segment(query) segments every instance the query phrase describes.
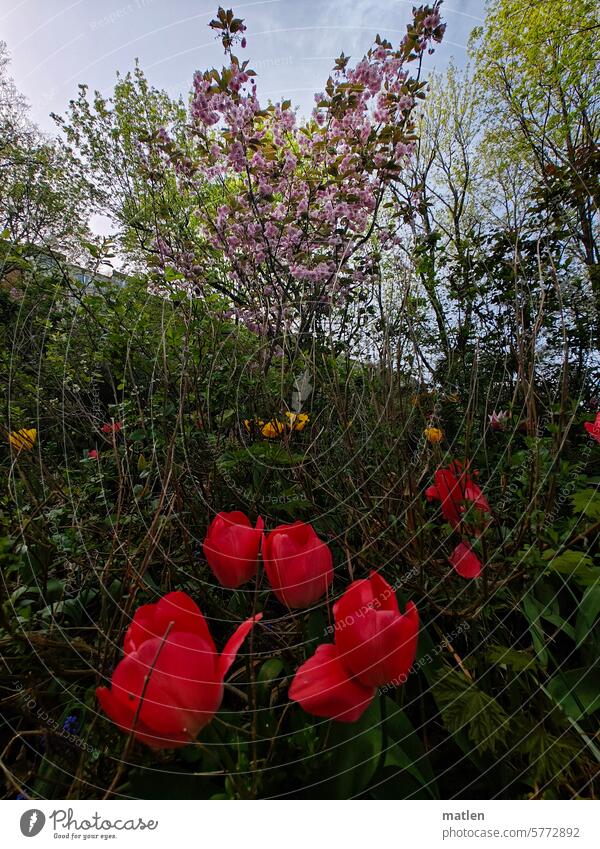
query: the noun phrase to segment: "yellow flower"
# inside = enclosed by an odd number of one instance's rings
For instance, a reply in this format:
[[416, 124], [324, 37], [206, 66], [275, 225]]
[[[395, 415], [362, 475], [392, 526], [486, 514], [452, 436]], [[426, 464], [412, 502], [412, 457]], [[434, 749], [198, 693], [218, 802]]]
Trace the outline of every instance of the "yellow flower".
[[289, 412], [287, 410], [285, 414], [288, 420], [288, 426], [293, 430], [298, 431], [302, 431], [308, 422], [309, 418], [308, 414]]
[[28, 450], [32, 450], [36, 440], [37, 430], [33, 428], [31, 429], [21, 429], [15, 432], [10, 432], [8, 435], [8, 439], [11, 445], [18, 451], [23, 449]]
[[431, 443], [435, 444], [439, 443], [443, 440], [444, 436], [444, 432], [440, 429], [435, 427], [427, 427], [424, 431], [424, 435], [427, 440]]
[[266, 423], [261, 429], [261, 433], [263, 437], [271, 439], [276, 438], [284, 431], [285, 425], [278, 420], [273, 420]]

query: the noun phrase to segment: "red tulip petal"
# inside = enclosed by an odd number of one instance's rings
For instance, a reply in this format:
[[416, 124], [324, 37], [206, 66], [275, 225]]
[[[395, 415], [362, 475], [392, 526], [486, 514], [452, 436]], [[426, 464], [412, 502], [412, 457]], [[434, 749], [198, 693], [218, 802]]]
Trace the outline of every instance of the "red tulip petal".
[[252, 527], [251, 523], [247, 515], [241, 511], [232, 511], [228, 512], [224, 511], [216, 515], [214, 522], [218, 520], [224, 525], [235, 526], [237, 525], [250, 528]]
[[375, 610], [388, 610], [399, 614], [399, 609], [395, 591], [380, 573], [372, 571], [369, 579], [371, 586], [373, 597], [373, 605]]
[[399, 615], [400, 613], [395, 592], [385, 579], [379, 573], [372, 571], [368, 580], [362, 579], [352, 582], [334, 605], [333, 610], [335, 620], [348, 626], [348, 618], [359, 623], [368, 610], [379, 611], [389, 611]]
[[408, 603], [405, 614], [396, 614], [391, 611], [372, 611], [358, 619], [354, 625], [336, 631], [336, 644], [341, 662], [366, 686], [401, 685], [404, 679], [414, 661], [418, 639], [418, 615], [415, 605]]
[[[159, 688], [155, 672], [151, 670], [152, 661], [163, 642], [157, 639], [148, 641], [154, 654], [149, 662], [141, 663], [136, 652], [128, 655], [117, 665], [111, 680], [111, 695], [113, 699], [113, 708], [122, 711], [127, 711], [128, 721], [125, 730], [130, 731], [135, 720], [135, 730], [141, 724], [146, 725], [145, 719], [150, 720], [154, 732], [161, 734], [179, 734], [182, 730], [182, 722], [166, 692]], [[143, 703], [138, 713], [138, 706], [143, 692]], [[149, 679], [146, 686], [147, 675]], [[136, 721], [136, 711], [138, 716]]]
[[[375, 686], [386, 684], [392, 676], [387, 677], [382, 668], [382, 663], [395, 646], [393, 627], [395, 623], [400, 621], [398, 616], [389, 611], [377, 612], [371, 609], [357, 616], [352, 621], [349, 616], [341, 622], [335, 634], [335, 641], [340, 659], [344, 666], [364, 684]], [[351, 624], [345, 628], [344, 626], [350, 620]]]
[[154, 636], [157, 636], [155, 624], [155, 615], [157, 603], [139, 606], [136, 610], [132, 621], [124, 637], [124, 652], [127, 654], [137, 650], [144, 641]]
[[[115, 692], [105, 687], [96, 688], [96, 695], [102, 709], [106, 714], [122, 731], [129, 733], [135, 716], [135, 710], [116, 696]], [[173, 732], [167, 736], [162, 736], [155, 734], [142, 723], [138, 717], [134, 733], [135, 738], [152, 748], [156, 749], [175, 748], [183, 746], [190, 742], [190, 737], [182, 732]]]
[[475, 507], [483, 512], [491, 512], [491, 508], [487, 499], [480, 488], [470, 479], [468, 479], [465, 485], [464, 492], [465, 499], [471, 501], [475, 506]]
[[449, 559], [454, 569], [461, 577], [468, 578], [475, 578], [479, 576], [483, 567], [481, 561], [473, 551], [471, 545], [462, 541], [456, 546]]
[[368, 684], [377, 682], [380, 686], [384, 684], [398, 687], [404, 683], [416, 656], [419, 631], [419, 619], [417, 609], [413, 603], [409, 602], [404, 613], [391, 624], [388, 632], [382, 632], [382, 649], [378, 664], [360, 676], [362, 683]]
[[131, 624], [125, 636], [124, 649], [126, 653], [136, 650], [146, 641], [154, 637], [162, 638], [169, 627], [171, 632], [179, 631], [193, 633], [210, 644], [215, 652], [214, 643], [206, 622], [196, 603], [186, 593], [178, 591], [167, 594], [156, 603], [142, 606], [137, 609]]
[[308, 545], [313, 539], [318, 538], [311, 525], [298, 521], [291, 524], [283, 524], [275, 528], [269, 535], [269, 541], [273, 556], [282, 560], [294, 557], [297, 554], [305, 551]]
[[195, 634], [182, 632], [173, 632], [163, 641], [151, 640], [144, 644], [137, 654], [138, 661], [146, 667], [146, 674], [151, 674], [151, 682], [167, 693], [170, 702], [182, 711], [193, 713], [198, 710], [212, 715], [220, 703], [221, 695], [220, 690], [222, 681], [218, 673], [217, 664], [217, 657], [211, 645]]
[[155, 622], [158, 629], [156, 636], [163, 636], [168, 626], [173, 621], [172, 632], [179, 631], [194, 634], [209, 644], [216, 653], [216, 648], [205, 619], [195, 602], [185, 592], [177, 591], [166, 594], [158, 603], [155, 614]]
[[596, 417], [595, 422], [585, 422], [584, 427], [588, 434], [594, 439], [600, 443], [600, 412]]
[[262, 619], [263, 614], [258, 612], [254, 617], [247, 620], [240, 625], [229, 639], [217, 661], [217, 668], [220, 679], [223, 680], [226, 674], [236, 658], [238, 652], [244, 640], [250, 631], [254, 624]]
[[442, 512], [447, 521], [455, 528], [461, 521], [460, 505], [462, 497], [458, 480], [452, 472], [447, 469], [442, 469], [435, 472], [436, 485], [441, 501], [441, 506]]
[[426, 499], [430, 501], [435, 500], [440, 500], [441, 497], [436, 485], [435, 484], [428, 487], [425, 491], [425, 495]]
[[350, 618], [353, 624], [358, 610], [366, 610], [372, 600], [372, 593], [370, 582], [366, 579], [359, 579], [351, 583], [337, 601], [333, 604], [333, 611], [336, 624], [336, 629], [338, 625], [348, 627]]
[[318, 716], [331, 718], [346, 722], [353, 722], [359, 719], [371, 702], [376, 691], [375, 687], [367, 687], [349, 676], [339, 657], [335, 645], [325, 644], [318, 647], [314, 655], [298, 668], [289, 690], [289, 697], [300, 704], [307, 712]]
[[115, 691], [105, 687], [98, 687], [96, 690], [96, 695], [102, 709], [112, 721], [116, 724], [123, 730], [127, 731], [131, 730], [131, 726], [134, 718], [135, 712], [133, 705], [122, 699], [117, 696]]

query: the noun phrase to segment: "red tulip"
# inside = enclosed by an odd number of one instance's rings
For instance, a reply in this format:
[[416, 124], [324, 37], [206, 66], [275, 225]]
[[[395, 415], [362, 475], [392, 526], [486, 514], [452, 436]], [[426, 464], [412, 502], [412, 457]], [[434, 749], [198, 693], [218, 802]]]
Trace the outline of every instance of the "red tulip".
[[440, 469], [436, 471], [434, 476], [435, 484], [431, 486], [425, 491], [425, 495], [428, 500], [440, 499], [442, 512], [447, 521], [454, 527], [460, 524], [461, 516], [460, 508], [461, 494], [458, 481], [450, 469]]
[[278, 526], [269, 534], [263, 537], [262, 553], [266, 572], [270, 583], [277, 598], [289, 608], [307, 608], [325, 594], [333, 579], [332, 555], [328, 545], [319, 538], [311, 525], [298, 521], [292, 524]]
[[314, 655], [298, 669], [289, 691], [290, 698], [299, 703], [309, 713], [348, 722], [356, 721], [365, 711], [375, 695], [377, 686], [389, 685], [397, 686], [403, 682], [414, 660], [417, 646], [419, 622], [416, 607], [409, 603], [404, 614], [400, 613], [394, 591], [378, 573], [372, 573], [369, 579], [354, 581], [334, 606], [335, 628], [335, 645], [319, 645]]
[[382, 576], [374, 571], [368, 580], [358, 580], [352, 583], [334, 606], [334, 615], [336, 624], [335, 643], [343, 663], [362, 684], [370, 686], [379, 686], [403, 679], [414, 661], [417, 645], [419, 623], [417, 609], [412, 602], [407, 603], [405, 614], [400, 613], [395, 593]]
[[113, 672], [110, 689], [102, 687], [95, 690], [102, 709], [124, 732], [132, 732], [138, 740], [155, 749], [180, 747], [194, 740], [202, 727], [209, 723], [221, 704], [224, 678], [252, 625], [261, 618], [259, 614], [241, 624], [227, 642], [222, 653], [218, 654], [203, 615], [190, 597], [182, 592], [172, 592], [163, 597], [158, 603], [145, 605], [137, 609], [124, 641], [125, 656]]
[[92, 449], [88, 451], [88, 458], [91, 459], [98, 459], [99, 457], [99, 453], [96, 449]]
[[600, 443], [600, 412], [598, 412], [594, 422], [585, 422], [584, 427], [590, 436], [598, 442]]
[[205, 556], [217, 580], [227, 588], [237, 588], [256, 574], [258, 554], [264, 523], [260, 516], [254, 528], [245, 514], [239, 511], [217, 513], [210, 525], [203, 546]]
[[491, 512], [490, 505], [482, 491], [469, 474], [458, 461], [454, 461], [449, 467], [437, 470], [434, 476], [435, 484], [425, 490], [425, 495], [428, 500], [440, 499], [442, 512], [447, 521], [455, 528], [460, 524], [465, 508], [464, 501], [471, 501], [477, 509], [483, 512]]
[[456, 546], [449, 559], [454, 569], [461, 577], [468, 578], [475, 578], [480, 576], [483, 565], [480, 560], [474, 552], [470, 543], [461, 542]]

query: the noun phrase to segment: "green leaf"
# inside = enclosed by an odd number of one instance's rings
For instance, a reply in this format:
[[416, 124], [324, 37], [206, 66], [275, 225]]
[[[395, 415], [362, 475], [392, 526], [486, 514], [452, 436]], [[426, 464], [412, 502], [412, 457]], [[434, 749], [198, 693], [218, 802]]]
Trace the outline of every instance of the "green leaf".
[[280, 681], [284, 667], [281, 659], [273, 657], [268, 659], [261, 667], [257, 677], [258, 693], [262, 701], [267, 702], [270, 694], [273, 689]]
[[[304, 455], [296, 453], [290, 453], [286, 447], [275, 443], [263, 442], [256, 442], [244, 450], [246, 455], [250, 454], [256, 459], [269, 463], [288, 466], [302, 463], [304, 459]], [[248, 459], [247, 455], [244, 459]]]
[[495, 751], [498, 745], [503, 744], [509, 729], [509, 718], [499, 703], [462, 674], [453, 670], [446, 669], [441, 672], [433, 689], [433, 694], [447, 729], [454, 734], [465, 730], [470, 740], [479, 751]]
[[566, 550], [560, 554], [551, 558], [548, 564], [548, 569], [552, 571], [572, 578], [578, 582], [586, 586], [590, 586], [600, 582], [600, 569], [593, 566], [593, 561], [591, 557], [583, 552], [571, 550]]
[[[436, 644], [431, 637], [425, 625], [421, 624], [419, 630], [419, 637], [415, 662], [415, 668], [422, 671], [430, 687], [434, 684], [441, 670], [445, 668], [443, 662], [439, 639]], [[397, 593], [399, 602], [404, 606], [408, 598], [405, 594], [400, 591]]]
[[399, 709], [392, 699], [384, 696], [386, 717], [384, 732], [386, 748], [384, 767], [397, 767], [413, 776], [432, 798], [439, 798], [439, 792], [436, 784], [434, 772], [421, 742], [412, 724], [403, 710]]
[[543, 628], [540, 622], [541, 613], [543, 609], [542, 605], [530, 592], [521, 600], [521, 606], [524, 614], [529, 624], [529, 628], [532, 639], [534, 649], [541, 665], [545, 667], [548, 663], [548, 653], [545, 646], [545, 636]]
[[313, 652], [316, 646], [324, 641], [332, 639], [329, 635], [333, 632], [326, 618], [324, 610], [320, 607], [311, 611], [306, 622], [306, 639], [307, 649], [309, 653]]
[[63, 581], [56, 578], [50, 578], [47, 583], [46, 589], [45, 600], [48, 603], [52, 603], [61, 599], [65, 589]]
[[580, 646], [591, 632], [600, 612], [600, 585], [594, 584], [587, 588], [580, 603], [575, 628], [575, 635], [576, 647]]
[[233, 419], [236, 415], [236, 409], [228, 408], [223, 411], [221, 415], [221, 424], [224, 425]]
[[533, 655], [526, 651], [518, 650], [500, 645], [491, 645], [486, 652], [486, 659], [493, 665], [498, 665], [505, 666], [515, 672], [521, 672], [527, 669], [534, 671], [538, 666], [536, 659]]
[[381, 754], [382, 738], [381, 712], [379, 699], [375, 698], [372, 703], [359, 720], [354, 723], [334, 723], [330, 739], [330, 746], [336, 773], [327, 786], [327, 796], [329, 796], [329, 787], [334, 798], [348, 799], [356, 796], [369, 784], [378, 766]]
[[597, 489], [588, 488], [574, 493], [572, 496], [572, 501], [574, 512], [578, 513], [582, 513], [592, 519], [596, 519], [600, 518], [600, 494]]
[[600, 706], [600, 669], [597, 663], [591, 667], [586, 667], [567, 671], [552, 678], [548, 685], [548, 690], [553, 698], [571, 718], [577, 721], [586, 715], [594, 713]]

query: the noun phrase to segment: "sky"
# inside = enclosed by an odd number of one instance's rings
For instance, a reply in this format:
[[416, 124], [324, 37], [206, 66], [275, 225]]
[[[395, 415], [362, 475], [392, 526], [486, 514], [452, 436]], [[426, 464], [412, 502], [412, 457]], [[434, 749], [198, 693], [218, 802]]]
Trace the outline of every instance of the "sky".
[[[70, 99], [76, 97], [79, 82], [108, 96], [114, 85], [117, 70], [125, 74], [138, 59], [151, 84], [175, 96], [189, 91], [194, 70], [223, 65], [223, 48], [207, 25], [214, 15], [220, 0], [52, 0], [0, 0], [0, 39], [6, 41], [12, 60], [10, 73], [31, 104], [30, 116], [44, 131], [55, 131], [49, 112], [63, 113]], [[378, 32], [396, 44], [402, 36], [416, 0], [243, 0], [225, 4], [247, 23], [248, 47], [236, 53], [249, 59], [258, 76], [258, 91], [261, 101], [289, 99], [306, 115], [312, 108], [314, 92], [321, 90], [335, 59], [342, 51], [357, 60], [365, 53]], [[441, 10], [448, 25], [443, 44], [428, 61], [429, 66], [441, 71], [453, 56], [458, 65], [465, 64], [467, 42], [472, 28], [482, 22], [485, 0], [446, 0]]]

